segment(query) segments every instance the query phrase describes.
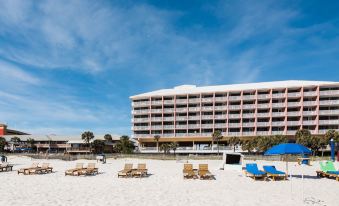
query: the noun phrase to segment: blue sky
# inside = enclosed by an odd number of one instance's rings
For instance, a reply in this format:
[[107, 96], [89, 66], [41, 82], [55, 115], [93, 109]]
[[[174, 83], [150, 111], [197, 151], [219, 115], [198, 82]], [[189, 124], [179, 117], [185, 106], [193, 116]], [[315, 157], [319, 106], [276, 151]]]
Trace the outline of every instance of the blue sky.
[[266, 1], [164, 1], [90, 1], [82, 0], [76, 1], [62, 0], [58, 1], [0, 0], [0, 122], [7, 123], [10, 127], [38, 134], [78, 134], [85, 130], [90, 130], [96, 133], [130, 134], [130, 103], [129, 96], [140, 93], [185, 84], [208, 85], [293, 79], [339, 81], [339, 1]]

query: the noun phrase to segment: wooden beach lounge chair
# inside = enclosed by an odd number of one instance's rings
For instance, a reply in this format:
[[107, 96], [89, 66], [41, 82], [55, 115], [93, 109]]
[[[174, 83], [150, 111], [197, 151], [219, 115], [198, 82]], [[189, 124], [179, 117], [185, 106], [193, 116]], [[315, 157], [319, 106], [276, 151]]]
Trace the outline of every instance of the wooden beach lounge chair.
[[52, 166], [51, 168], [49, 163], [43, 163], [41, 167], [40, 166], [41, 171], [43, 171], [45, 173], [52, 173], [53, 172], [53, 168]]
[[131, 177], [131, 173], [133, 169], [133, 164], [125, 164], [124, 169], [118, 172], [118, 178], [121, 177]]
[[11, 165], [8, 163], [4, 163], [0, 165], [0, 172], [7, 171], [12, 171], [13, 165]]
[[266, 177], [266, 173], [262, 171], [259, 170], [256, 163], [249, 163], [251, 164], [246, 164], [246, 169], [245, 167], [246, 171], [245, 169], [246, 176], [250, 176], [251, 177], [255, 180], [258, 178], [262, 178]]
[[25, 175], [30, 174], [30, 169], [37, 169], [39, 167], [39, 163], [32, 163], [31, 167], [26, 168], [22, 168], [17, 171], [19, 175], [21, 173]]
[[147, 171], [148, 171], [146, 167], [146, 164], [142, 163], [140, 164], [138, 164], [137, 169], [132, 171], [132, 176], [135, 177], [140, 177], [140, 178], [144, 176], [147, 176]]
[[183, 173], [183, 177], [184, 179], [188, 179], [193, 178], [193, 179], [197, 178], [197, 176], [193, 169], [193, 165], [191, 164], [184, 164]]
[[287, 174], [285, 172], [279, 171], [277, 170], [275, 166], [271, 165], [266, 165], [268, 166], [263, 166], [264, 171], [267, 173], [267, 177], [269, 177], [273, 179], [273, 181], [278, 180], [276, 179], [281, 179], [286, 180], [287, 178]]
[[326, 161], [325, 163], [321, 162], [320, 161], [320, 165], [321, 171], [315, 171], [317, 172], [317, 176], [320, 177], [332, 177], [336, 179], [338, 182], [339, 180], [339, 172], [334, 166], [333, 162], [331, 161]]
[[74, 169], [70, 169], [65, 171], [65, 176], [68, 175], [75, 176], [79, 176], [82, 170], [83, 170], [83, 165], [85, 164], [81, 163], [76, 163], [76, 167]]
[[85, 174], [88, 175], [94, 175], [98, 174], [98, 168], [94, 167], [97, 165], [94, 163], [88, 163], [88, 165], [86, 169], [83, 170], [85, 170]]
[[199, 167], [198, 174], [201, 180], [202, 179], [213, 179], [213, 176], [208, 169], [208, 164], [199, 164]]

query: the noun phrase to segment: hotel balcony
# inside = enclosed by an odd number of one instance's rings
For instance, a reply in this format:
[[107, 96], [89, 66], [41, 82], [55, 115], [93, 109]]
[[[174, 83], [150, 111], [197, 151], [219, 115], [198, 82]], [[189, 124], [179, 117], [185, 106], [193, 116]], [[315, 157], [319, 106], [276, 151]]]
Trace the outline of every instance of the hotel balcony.
[[176, 108], [175, 112], [176, 110], [177, 114], [179, 112], [183, 112], [183, 113], [187, 112], [187, 108]]
[[321, 134], [327, 134], [325, 133], [329, 130], [327, 129], [323, 130], [319, 130], [318, 133]]
[[339, 110], [320, 110], [319, 113], [321, 115], [339, 115]]
[[237, 128], [241, 127], [241, 124], [239, 123], [230, 123], [229, 122], [228, 127], [233, 128]]
[[339, 125], [339, 120], [319, 120], [319, 124], [324, 125]]
[[323, 96], [325, 96], [330, 95], [328, 96], [335, 95], [339, 95], [339, 90], [331, 90], [327, 91], [320, 91], [320, 95]]
[[214, 101], [213, 97], [209, 97], [211, 98], [203, 98], [201, 99], [203, 103], [204, 102], [213, 102]]
[[227, 101], [227, 97], [215, 97], [215, 100], [216, 102]]
[[202, 117], [201, 115], [202, 119], [213, 119], [213, 115], [202, 115]]
[[189, 116], [188, 119], [191, 120], [200, 120], [200, 116]]
[[270, 106], [270, 104], [257, 104], [257, 108], [269, 108]]
[[162, 105], [162, 101], [160, 100], [156, 101], [152, 101], [152, 103], [151, 101], [152, 105]]
[[241, 96], [229, 96], [229, 100], [231, 101], [236, 100], [241, 100]]
[[288, 102], [287, 106], [288, 104], [288, 107], [298, 107], [302, 104], [299, 102]]
[[227, 106], [215, 106], [215, 110], [217, 111], [217, 110], [221, 111], [219, 110], [227, 110]]
[[187, 99], [176, 99], [176, 104], [187, 104]]
[[321, 105], [339, 105], [339, 100], [326, 100], [324, 101], [325, 100], [321, 101], [318, 103]]
[[305, 106], [317, 106], [317, 101], [304, 101], [303, 104]]
[[163, 126], [162, 128], [162, 125], [152, 125], [151, 128], [153, 130], [162, 130]]
[[187, 136], [187, 133], [176, 133], [175, 136], [178, 137], [183, 137]]
[[163, 117], [163, 120], [166, 121], [174, 121], [174, 117]]
[[166, 129], [174, 129], [174, 125], [164, 125], [163, 128]]
[[270, 98], [270, 94], [259, 94], [258, 96], [257, 94], [257, 99], [269, 99]]
[[303, 95], [307, 97], [316, 96], [317, 96], [317, 92], [315, 91], [307, 91], [309, 92], [304, 92]]
[[285, 107], [285, 103], [272, 103], [272, 107], [275, 108], [284, 108]]
[[191, 111], [200, 111], [202, 109], [199, 107], [189, 107], [188, 110]]
[[317, 112], [315, 111], [303, 111], [303, 116], [312, 116], [317, 115]]
[[254, 127], [255, 123], [253, 122], [248, 122], [246, 123], [242, 123], [242, 126], [245, 127]]
[[285, 112], [273, 112], [272, 115], [272, 117], [281, 117], [285, 116]]
[[244, 95], [243, 98], [243, 100], [254, 100], [256, 97], [256, 95]]
[[175, 134], [173, 133], [165, 133], [161, 136], [164, 137], [175, 137]]
[[213, 106], [208, 106], [206, 107], [202, 107], [202, 111], [213, 111]]
[[218, 119], [227, 119], [227, 115], [215, 115], [215, 117], [213, 118]]
[[187, 125], [176, 125], [175, 128], [178, 129], [187, 129]]
[[301, 121], [287, 121], [287, 125], [290, 126], [297, 126], [301, 125]]
[[305, 120], [304, 122], [303, 120], [303, 125], [317, 125], [317, 121], [313, 120]]
[[201, 124], [201, 128], [213, 128], [213, 124]]
[[[283, 135], [284, 133], [284, 131], [272, 131], [272, 133], [271, 131], [272, 135]], [[292, 134], [295, 134], [295, 130], [294, 133]]]
[[142, 110], [134, 110], [133, 109], [132, 114], [148, 114], [150, 110], [148, 109], [144, 109]]
[[276, 94], [272, 94], [272, 98], [285, 98], [285, 93], [274, 93]]
[[274, 121], [276, 122], [272, 122], [271, 125], [274, 126], [284, 126], [285, 125], [285, 121]]
[[230, 114], [227, 116], [231, 119], [237, 119], [241, 118], [241, 115], [239, 114]]
[[200, 129], [200, 126], [202, 125], [198, 124], [189, 124], [188, 127], [188, 129]]
[[227, 126], [227, 124], [225, 123], [216, 123], [214, 126], [214, 128], [226, 128]]
[[164, 104], [174, 104], [174, 100], [173, 99], [171, 100], [164, 100]]
[[291, 92], [293, 93], [288, 93], [288, 95], [286, 96], [291, 97], [300, 97], [301, 96], [301, 92]]
[[287, 112], [287, 115], [290, 116], [300, 116], [301, 112], [297, 111], [298, 112]]
[[187, 102], [192, 103], [200, 103], [200, 98], [191, 98], [187, 100], [189, 101]]
[[136, 118], [132, 119], [133, 124], [134, 123], [143, 122], [148, 122], [149, 120], [149, 118]]
[[192, 137], [199, 136], [200, 136], [200, 133], [188, 133], [188, 136], [194, 136]]
[[248, 131], [244, 132], [241, 134], [244, 136], [254, 136], [255, 134], [255, 132], [251, 131], [250, 132]]
[[174, 109], [172, 108], [164, 108], [163, 111], [165, 113], [173, 113], [174, 111]]
[[269, 117], [270, 115], [270, 113], [257, 113], [257, 115], [255, 116], [260, 117]]
[[256, 108], [256, 105], [254, 104], [246, 104], [242, 105], [242, 108], [245, 109], [252, 109]]
[[295, 135], [297, 131], [298, 130], [287, 130], [286, 134], [289, 135]]
[[257, 131], [257, 133], [255, 134], [260, 135], [270, 135], [270, 132], [268, 131]]
[[242, 116], [244, 118], [254, 118], [254, 115], [256, 114], [252, 113], [243, 113]]
[[[176, 121], [186, 121], [188, 118], [185, 116], [176, 116], [175, 120], [176, 118]], [[197, 116], [199, 120], [200, 117], [201, 116]], [[189, 116], [192, 117], [197, 117], [195, 116]]]
[[148, 126], [134, 126], [133, 125], [132, 130], [150, 130], [150, 127]]
[[133, 138], [141, 138], [148, 137], [152, 137], [156, 134], [133, 134]]
[[240, 136], [241, 134], [241, 132], [228, 132], [228, 136]]
[[163, 110], [161, 109], [151, 109], [151, 113], [162, 113]]
[[241, 106], [239, 105], [229, 105], [229, 110], [240, 110], [241, 108]]
[[266, 127], [270, 126], [270, 123], [268, 122], [258, 122], [256, 123], [258, 127]]
[[162, 121], [162, 117], [153, 117], [152, 116], [151, 121], [157, 122], [161, 121], [160, 122]]
[[132, 102], [132, 106], [136, 107], [145, 106], [149, 106], [150, 102], [149, 101], [146, 101], [142, 102]]

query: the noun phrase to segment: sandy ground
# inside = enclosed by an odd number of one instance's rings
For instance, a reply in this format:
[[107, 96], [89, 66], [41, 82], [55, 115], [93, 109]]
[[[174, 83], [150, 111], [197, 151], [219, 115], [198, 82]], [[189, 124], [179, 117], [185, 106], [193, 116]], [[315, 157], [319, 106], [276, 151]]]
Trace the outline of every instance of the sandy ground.
[[[276, 206], [283, 205], [318, 205], [339, 206], [339, 182], [327, 178], [317, 179], [315, 173], [319, 164], [313, 161], [312, 166], [302, 168], [292, 163], [289, 164], [293, 175], [292, 181], [256, 181], [244, 176], [241, 172], [232, 170], [218, 170], [221, 161], [188, 161], [196, 167], [198, 163], [208, 163], [210, 170], [215, 176], [216, 180], [183, 180], [182, 175], [183, 162], [171, 161], [127, 159], [108, 160], [106, 164], [96, 164], [99, 168], [99, 175], [83, 177], [64, 176], [64, 170], [75, 167], [75, 161], [69, 162], [58, 160], [32, 160], [28, 158], [11, 156], [8, 161], [14, 165], [14, 171], [0, 173], [0, 190], [1, 194], [0, 205], [33, 205], [38, 206], [53, 205], [138, 205], [142, 206], [161, 205], [183, 205], [187, 206], [192, 205], [229, 205], [264, 206], [272, 205]], [[117, 177], [117, 172], [123, 168], [124, 163], [146, 163], [152, 175], [147, 178], [137, 179], [139, 178], [126, 179]], [[54, 168], [55, 173], [42, 175], [18, 175], [16, 171], [20, 168], [30, 166], [32, 162], [49, 162]], [[285, 164], [281, 162], [258, 162], [259, 168], [264, 164], [274, 164], [279, 169], [285, 169]], [[305, 178], [303, 182], [300, 175], [303, 169]], [[86, 163], [95, 161], [80, 160], [76, 161]], [[302, 201], [303, 189], [306, 202]]]

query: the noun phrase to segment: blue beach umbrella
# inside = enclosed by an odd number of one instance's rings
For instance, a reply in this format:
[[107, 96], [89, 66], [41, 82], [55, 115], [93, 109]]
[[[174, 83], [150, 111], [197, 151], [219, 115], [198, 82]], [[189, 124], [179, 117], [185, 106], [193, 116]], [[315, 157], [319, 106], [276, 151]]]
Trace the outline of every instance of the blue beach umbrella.
[[[313, 153], [309, 149], [302, 145], [293, 143], [284, 143], [282, 144], [281, 144], [274, 146], [265, 152], [264, 155], [286, 155], [284, 156], [291, 155], [298, 155], [305, 154], [309, 154]], [[288, 174], [288, 165], [287, 158], [285, 158], [286, 160], [286, 171]]]

